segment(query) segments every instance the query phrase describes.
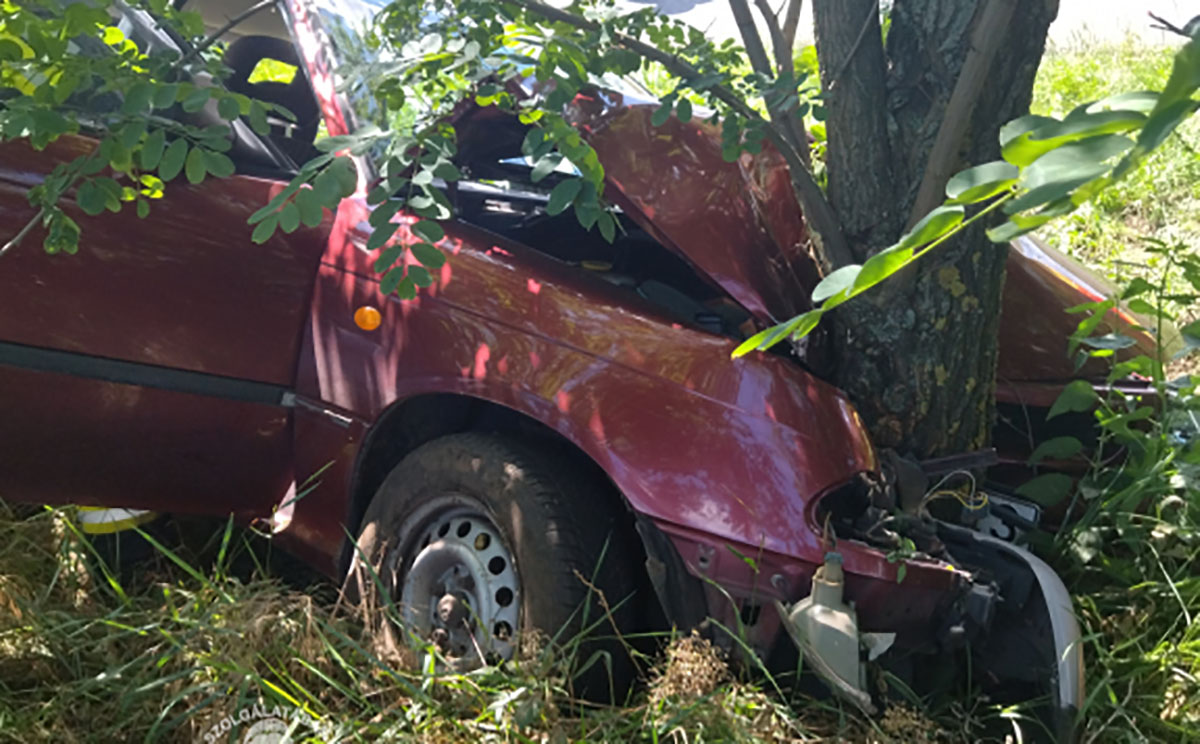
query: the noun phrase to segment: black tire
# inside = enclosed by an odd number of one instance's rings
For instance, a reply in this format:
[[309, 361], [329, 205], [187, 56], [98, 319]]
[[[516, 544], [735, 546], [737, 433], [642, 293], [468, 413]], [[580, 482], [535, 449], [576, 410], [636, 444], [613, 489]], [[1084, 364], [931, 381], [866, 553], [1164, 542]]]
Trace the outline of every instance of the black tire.
[[[450, 500], [476, 510], [491, 521], [512, 560], [518, 581], [519, 611], [518, 636], [536, 631], [553, 640], [560, 652], [578, 638], [584, 626], [605, 619], [591, 631], [594, 637], [574, 647], [574, 692], [595, 700], [624, 696], [632, 679], [632, 662], [605, 615], [600, 598], [583, 580], [596, 587], [613, 610], [612, 620], [623, 633], [632, 629], [638, 614], [631, 598], [641, 554], [631, 549], [627, 515], [599, 476], [572, 471], [569, 463], [498, 435], [466, 433], [446, 436], [419, 447], [394, 468], [377, 491], [364, 516], [348, 583], [369, 609], [374, 630], [397, 642], [392, 626], [378, 609], [380, 583], [399, 605], [406, 577], [438, 518], [428, 506]], [[613, 675], [602, 662], [578, 673], [578, 668], [599, 650], [610, 653]], [[365, 559], [374, 571], [365, 571], [360, 561]], [[443, 585], [438, 583], [432, 593], [439, 594]]]

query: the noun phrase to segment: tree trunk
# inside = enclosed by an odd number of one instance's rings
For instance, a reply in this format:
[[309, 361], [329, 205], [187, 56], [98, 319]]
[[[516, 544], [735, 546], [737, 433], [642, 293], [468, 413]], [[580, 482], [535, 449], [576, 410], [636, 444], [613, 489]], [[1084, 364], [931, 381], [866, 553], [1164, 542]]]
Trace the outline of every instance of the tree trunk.
[[[987, 443], [993, 419], [997, 337], [1007, 247], [989, 244], [981, 226], [962, 235], [919, 264], [914, 278], [893, 283], [835, 311], [837, 382], [849, 393], [879, 444], [923, 457], [977, 449]], [[872, 14], [877, 0], [814, 0], [818, 52], [827, 108], [829, 197], [858, 260], [890, 245], [905, 228], [949, 99], [969, 51], [973, 27], [986, 3], [957, 0], [895, 0], [885, 49]], [[1057, 14], [1058, 0], [1019, 0], [1007, 28], [990, 31], [1005, 35], [959, 150], [959, 169], [999, 158], [998, 133], [1001, 124], [1027, 112], [1049, 24]]]

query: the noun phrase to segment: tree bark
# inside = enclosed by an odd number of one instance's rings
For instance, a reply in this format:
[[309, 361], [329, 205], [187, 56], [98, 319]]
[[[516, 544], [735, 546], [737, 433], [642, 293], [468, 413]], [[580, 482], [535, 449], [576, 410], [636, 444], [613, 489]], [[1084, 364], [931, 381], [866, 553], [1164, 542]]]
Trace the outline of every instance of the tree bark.
[[[918, 266], [916, 279], [867, 295], [835, 312], [837, 382], [851, 396], [878, 444], [923, 457], [975, 449], [987, 444], [993, 419], [997, 334], [1007, 248], [988, 243], [983, 225], [964, 234]], [[878, 26], [868, 26], [867, 36], [854, 48], [855, 40], [876, 0], [814, 0], [818, 47], [828, 112], [830, 201], [842, 221], [854, 253], [861, 258], [888, 246], [900, 235], [911, 212], [949, 101], [969, 53], [972, 33], [987, 3], [958, 0], [895, 0], [886, 48], [880, 41]], [[1027, 112], [1048, 26], [1057, 13], [1058, 0], [1020, 0], [1006, 28], [990, 31], [1004, 35], [958, 149], [958, 169], [999, 158], [998, 133], [1001, 124]]]
[[826, 156], [829, 201], [840, 221], [854, 260], [861, 262], [875, 249], [883, 247], [898, 233], [898, 213], [893, 204], [895, 185], [891, 172], [891, 158], [885, 102], [887, 69], [879, 21], [878, 0], [815, 0], [813, 7], [817, 50], [826, 112], [827, 146]]

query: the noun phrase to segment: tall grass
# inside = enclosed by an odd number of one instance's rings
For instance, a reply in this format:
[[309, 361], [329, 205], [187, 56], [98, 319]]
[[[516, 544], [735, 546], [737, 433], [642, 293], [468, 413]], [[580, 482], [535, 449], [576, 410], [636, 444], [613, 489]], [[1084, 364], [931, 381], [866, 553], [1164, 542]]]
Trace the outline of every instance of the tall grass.
[[[570, 698], [565, 660], [543, 641], [526, 642], [515, 662], [466, 674], [427, 674], [415, 656], [384, 653], [338, 600], [338, 589], [313, 576], [280, 579], [261, 537], [215, 524], [216, 543], [204, 549], [162, 545], [152, 566], [127, 585], [99, 570], [61, 512], [45, 511], [22, 517], [0, 503], [0, 742], [220, 741], [238, 741], [264, 713], [277, 714], [293, 728], [296, 741], [545, 742], [717, 742], [918, 741], [912, 735], [933, 737], [937, 725], [901, 706], [880, 722], [868, 722], [830, 702], [794, 704], [739, 678], [708, 643], [696, 637], [675, 639], [626, 707], [598, 706]], [[231, 727], [245, 709], [246, 722]]]

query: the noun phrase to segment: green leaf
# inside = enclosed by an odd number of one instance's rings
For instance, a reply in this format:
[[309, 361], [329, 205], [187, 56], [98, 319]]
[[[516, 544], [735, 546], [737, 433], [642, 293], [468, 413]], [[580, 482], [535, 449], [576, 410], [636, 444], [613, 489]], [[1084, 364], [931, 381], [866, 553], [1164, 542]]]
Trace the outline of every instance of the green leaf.
[[578, 194], [582, 184], [582, 180], [578, 178], [571, 178], [561, 182], [554, 187], [549, 197], [546, 209], [548, 214], [552, 216], [562, 213]]
[[422, 220], [411, 226], [411, 231], [423, 240], [429, 243], [436, 243], [445, 237], [444, 229], [436, 222], [429, 220]]
[[120, 142], [123, 147], [128, 150], [135, 148], [147, 130], [147, 124], [145, 119], [138, 119], [127, 124], [121, 129], [120, 136]]
[[380, 282], [380, 290], [384, 295], [388, 295], [395, 291], [403, 278], [405, 277], [406, 271], [404, 267], [398, 266], [389, 270], [383, 277]]
[[1136, 345], [1136, 341], [1129, 337], [1121, 334], [1111, 333], [1100, 336], [1095, 336], [1082, 339], [1083, 344], [1092, 348], [1110, 350], [1120, 350]]
[[279, 224], [279, 213], [272, 213], [256, 225], [252, 235], [252, 241], [257, 244], [265, 243], [275, 232]]
[[442, 161], [437, 164], [433, 171], [434, 176], [448, 182], [461, 180], [462, 176], [460, 171], [454, 163], [447, 161]]
[[1004, 243], [1009, 242], [1020, 236], [1032, 231], [1054, 218], [1054, 214], [1041, 214], [1032, 216], [1016, 215], [1011, 216], [1009, 220], [987, 231], [987, 236], [992, 243]]
[[312, 189], [318, 201], [323, 205], [331, 208], [337, 204], [340, 199], [340, 186], [337, 178], [328, 167], [320, 173], [314, 180], [312, 185]]
[[212, 93], [212, 89], [205, 87], [196, 87], [186, 96], [181, 105], [182, 109], [188, 113], [194, 113], [203, 108], [210, 98]]
[[1064, 145], [1043, 155], [1024, 170], [1017, 184], [1024, 192], [1004, 206], [1005, 212], [1010, 214], [1038, 207], [1065, 197], [1079, 187], [1111, 170], [1107, 161], [1127, 151], [1134, 143], [1127, 138], [1119, 135], [1103, 135]]
[[611, 244], [615, 238], [616, 220], [609, 212], [601, 212], [598, 216], [596, 224], [601, 234], [607, 242]]
[[384, 249], [377, 258], [374, 264], [374, 269], [376, 273], [382, 273], [392, 266], [401, 255], [404, 249], [401, 245], [393, 245]]
[[237, 120], [240, 115], [240, 108], [236, 99], [231, 96], [223, 96], [218, 103], [218, 112], [222, 119], [229, 121]]
[[423, 267], [410, 265], [407, 269], [407, 278], [411, 280], [416, 286], [423, 287], [427, 287], [432, 285], [434, 280], [431, 274]]
[[754, 350], [766, 350], [788, 336], [798, 339], [808, 335], [818, 324], [825, 311], [819, 308], [800, 315], [786, 322], [764, 330], [752, 336], [741, 344], [732, 352], [731, 357], [737, 359]]
[[687, 123], [692, 119], [693, 113], [693, 107], [691, 101], [686, 98], [681, 98], [676, 105], [676, 117], [682, 122]]
[[1121, 296], [1121, 300], [1128, 300], [1146, 293], [1155, 291], [1155, 286], [1143, 277], [1135, 277], [1125, 289]]
[[358, 140], [351, 135], [337, 135], [320, 138], [314, 143], [314, 147], [323, 152], [335, 152], [348, 149]]
[[602, 211], [600, 207], [580, 204], [576, 207], [575, 212], [577, 219], [582, 227], [589, 230], [595, 225]]
[[252, 101], [249, 113], [249, 119], [250, 125], [253, 131], [261, 136], [266, 136], [270, 134], [270, 125], [267, 119], [266, 113], [266, 109], [263, 104], [257, 101]]
[[953, 204], [971, 204], [980, 202], [1009, 189], [1020, 175], [1019, 169], [1011, 164], [1003, 161], [996, 161], [968, 169], [957, 174], [951, 178], [946, 187], [946, 194]]
[[144, 219], [150, 214], [150, 207], [149, 202], [143, 199], [139, 199], [136, 204], [136, 214], [140, 219]]
[[864, 290], [882, 281], [896, 272], [912, 260], [914, 253], [914, 249], [895, 246], [870, 257], [864, 264], [854, 280], [854, 288]]
[[368, 222], [372, 227], [377, 229], [391, 222], [404, 203], [398, 200], [394, 200], [385, 203], [374, 209], [368, 217]]
[[838, 269], [828, 275], [814, 288], [811, 297], [813, 303], [818, 304], [832, 297], [853, 287], [856, 279], [863, 267], [859, 265], [848, 265]]
[[1046, 417], [1047, 421], [1062, 414], [1072, 412], [1084, 412], [1090, 410], [1098, 400], [1098, 396], [1090, 383], [1084, 380], [1076, 380], [1069, 383], [1055, 401]]
[[123, 194], [123, 188], [114, 179], [106, 177], [92, 179], [95, 186], [99, 188], [104, 195], [105, 203], [105, 208], [114, 213], [119, 212], [121, 207], [121, 198]]
[[958, 205], [944, 205], [933, 210], [918, 222], [896, 245], [896, 250], [921, 248], [947, 234], [962, 222], [965, 214], [963, 207]]
[[1045, 507], [1052, 507], [1062, 502], [1070, 492], [1073, 482], [1070, 476], [1060, 473], [1048, 473], [1037, 476], [1016, 488], [1016, 494], [1035, 502]]
[[320, 225], [324, 216], [324, 211], [322, 206], [311, 189], [305, 188], [297, 192], [294, 200], [298, 209], [301, 222], [306, 226], [312, 228]]
[[192, 184], [200, 184], [204, 179], [207, 172], [207, 166], [204, 151], [199, 147], [193, 147], [186, 158], [185, 173], [187, 180]]
[[291, 233], [298, 229], [300, 222], [299, 210], [294, 201], [286, 203], [279, 213], [279, 225], [285, 233]]
[[176, 139], [166, 149], [158, 165], [158, 175], [164, 181], [171, 181], [178, 175], [183, 168], [185, 159], [188, 154], [188, 145], [185, 139]]
[[423, 265], [429, 268], [434, 269], [440, 268], [446, 262], [446, 257], [444, 253], [434, 246], [428, 243], [421, 242], [410, 245], [410, 250], [418, 261]]
[[162, 129], [156, 129], [149, 134], [142, 146], [140, 153], [140, 163], [143, 170], [151, 171], [156, 169], [163, 155], [165, 147], [165, 131]]
[[90, 216], [97, 216], [105, 210], [106, 200], [104, 193], [93, 181], [84, 181], [77, 189], [76, 202], [84, 213]]
[[1035, 464], [1047, 458], [1063, 460], [1073, 457], [1081, 452], [1083, 448], [1082, 442], [1077, 438], [1069, 436], [1063, 436], [1050, 439], [1039, 444], [1029, 458], [1029, 464]]
[[235, 173], [235, 166], [233, 161], [223, 153], [205, 150], [203, 153], [206, 171], [211, 174], [219, 178], [227, 178], [231, 176]]
[[405, 276], [396, 288], [395, 293], [403, 300], [413, 300], [416, 296], [416, 285], [411, 277]]
[[383, 247], [392, 237], [399, 227], [399, 223], [386, 223], [388, 224], [374, 230], [368, 240], [366, 246], [367, 250], [374, 251]]
[[664, 100], [658, 109], [654, 113], [651, 118], [651, 124], [655, 127], [660, 127], [670, 118], [673, 108], [673, 101], [669, 98]]
[[531, 172], [531, 182], [538, 183], [553, 171], [562, 162], [562, 155], [559, 153], [549, 153], [537, 161]]
[[1155, 107], [1159, 99], [1159, 93], [1152, 91], [1139, 91], [1113, 95], [1087, 105], [1085, 110], [1089, 113], [1112, 110], [1133, 111], [1148, 115]]
[[1072, 142], [1089, 138], [1120, 133], [1141, 127], [1146, 120], [1146, 115], [1133, 111], [1104, 111], [1089, 113], [1082, 107], [1075, 110], [1062, 121], [1037, 117], [1023, 117], [1007, 125], [1002, 131], [1001, 140], [1005, 139], [1006, 133], [1016, 132], [1018, 122], [1037, 122], [1035, 126], [1006, 141], [1002, 146], [1002, 157], [1008, 162], [1021, 166], [1028, 166], [1046, 153]]
[[339, 186], [339, 198], [344, 198], [353, 194], [357, 187], [357, 171], [352, 158], [345, 156], [335, 158], [328, 168], [333, 174]]
[[155, 109], [166, 109], [172, 107], [176, 102], [180, 86], [177, 84], [160, 84], [155, 91], [152, 100], [152, 104]]
[[150, 108], [155, 91], [154, 85], [148, 82], [137, 82], [126, 91], [121, 109], [122, 113], [129, 115], [139, 114]]
[[539, 127], [532, 127], [527, 132], [522, 142], [521, 151], [523, 155], [532, 157], [547, 141], [547, 131]]

